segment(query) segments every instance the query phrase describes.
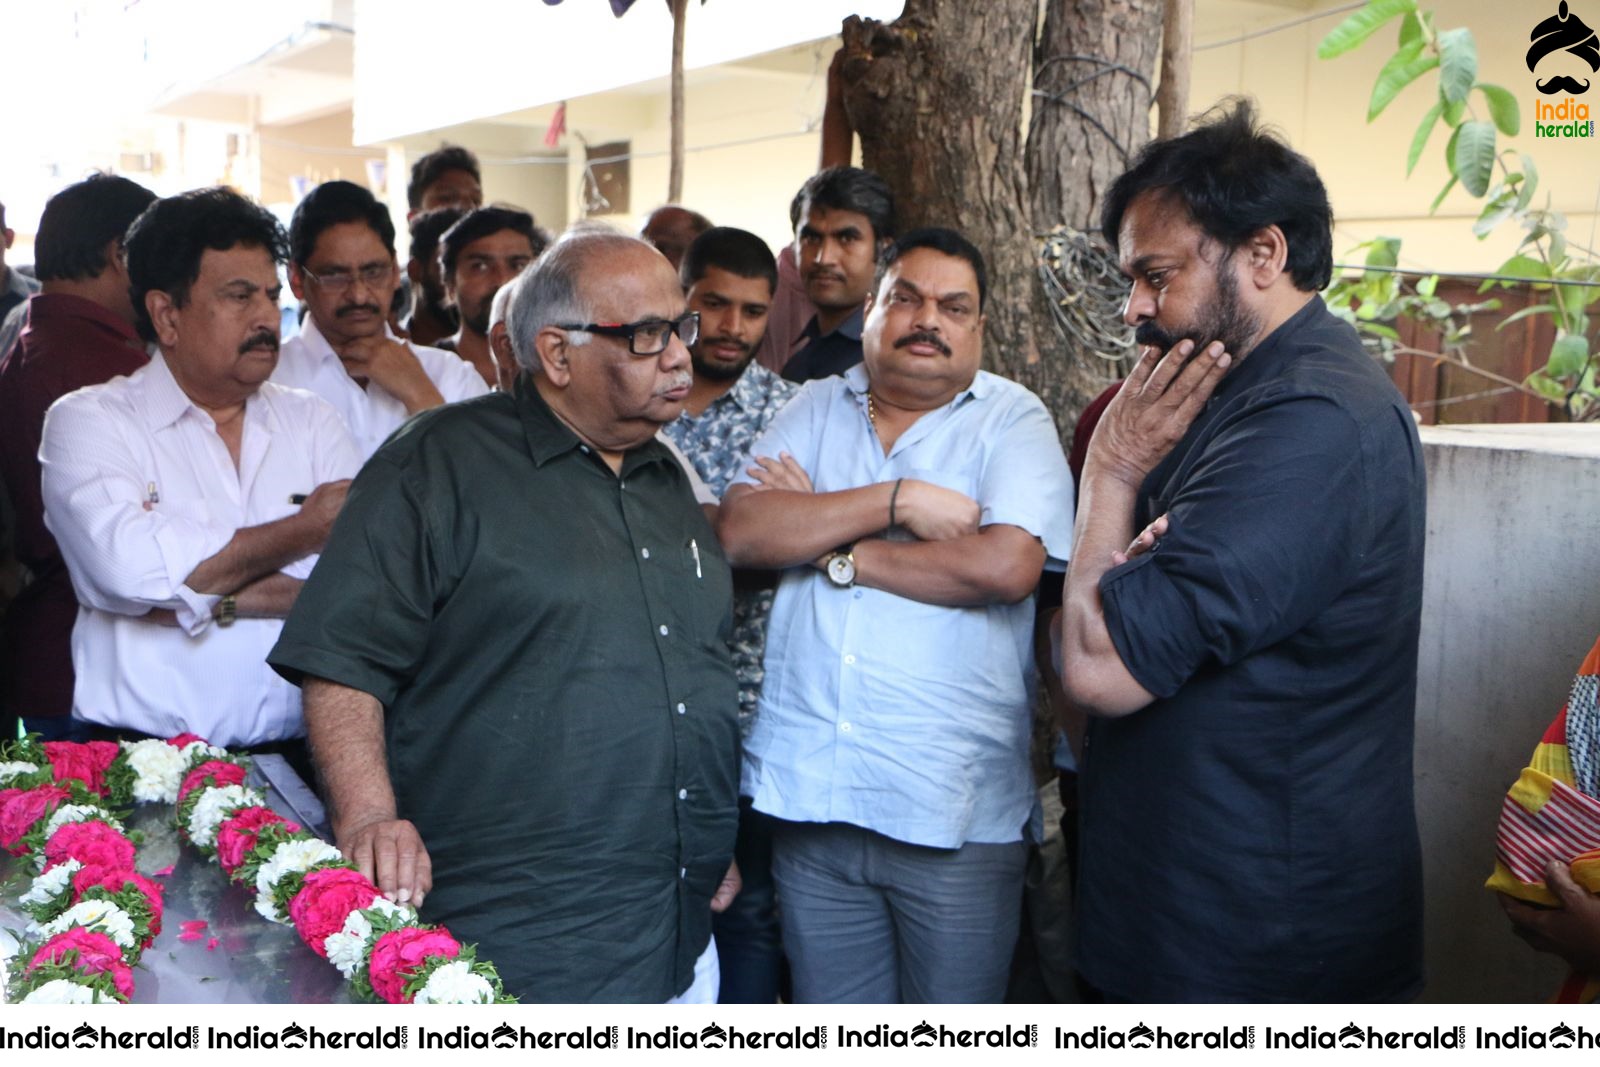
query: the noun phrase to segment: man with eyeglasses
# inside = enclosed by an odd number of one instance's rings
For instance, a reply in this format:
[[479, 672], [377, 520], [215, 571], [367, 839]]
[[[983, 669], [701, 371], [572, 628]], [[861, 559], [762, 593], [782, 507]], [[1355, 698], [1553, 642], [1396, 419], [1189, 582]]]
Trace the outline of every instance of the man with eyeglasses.
[[1065, 562], [1071, 536], [1072, 482], [1054, 425], [1041, 400], [1021, 386], [980, 370], [986, 282], [981, 254], [953, 230], [924, 228], [899, 237], [881, 258], [862, 333], [864, 362], [839, 376], [807, 383], [750, 449], [754, 461], [724, 494], [718, 530], [733, 565], [783, 570], [768, 628], [761, 702], [744, 750], [742, 793], [774, 820], [772, 867], [797, 1002], [998, 1002], [1004, 994], [1020, 916], [1026, 844], [1041, 823], [1030, 765], [1033, 594], [1048, 559]]
[[290, 225], [290, 286], [308, 309], [299, 334], [284, 343], [273, 381], [317, 393], [339, 410], [365, 458], [408, 418], [422, 410], [484, 394], [489, 388], [470, 364], [450, 353], [401, 340], [389, 330], [387, 314], [400, 277], [395, 252], [395, 229], [387, 209], [367, 189], [346, 181], [332, 181], [314, 188], [297, 206]]
[[711, 1002], [718, 991], [710, 920], [736, 893], [737, 688], [728, 652], [732, 575], [683, 470], [655, 435], [684, 409], [698, 324], [668, 263], [643, 241], [613, 232], [584, 232], [561, 239], [515, 283], [508, 323], [522, 375], [515, 390], [425, 413], [378, 450], [354, 482], [346, 511], [268, 661], [303, 688], [313, 751], [327, 787], [338, 846], [392, 898], [416, 905], [495, 961], [509, 991], [526, 1001]]

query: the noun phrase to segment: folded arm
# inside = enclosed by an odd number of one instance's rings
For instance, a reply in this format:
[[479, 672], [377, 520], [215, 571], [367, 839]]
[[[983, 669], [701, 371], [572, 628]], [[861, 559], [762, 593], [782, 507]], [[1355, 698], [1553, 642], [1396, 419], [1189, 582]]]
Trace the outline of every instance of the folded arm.
[[1019, 602], [1034, 593], [1047, 556], [1040, 539], [1017, 526], [991, 525], [977, 533], [948, 540], [907, 542], [876, 539], [860, 540], [854, 547], [857, 583], [928, 604], [957, 607]]

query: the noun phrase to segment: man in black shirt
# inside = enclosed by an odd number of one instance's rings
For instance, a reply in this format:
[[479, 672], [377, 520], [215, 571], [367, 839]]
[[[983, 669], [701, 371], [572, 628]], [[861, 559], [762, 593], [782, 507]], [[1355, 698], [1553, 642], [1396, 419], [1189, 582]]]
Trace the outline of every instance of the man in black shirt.
[[1308, 161], [1257, 128], [1244, 102], [1180, 138], [1150, 144], [1107, 196], [1102, 226], [1133, 286], [1124, 316], [1149, 351], [1104, 414], [1085, 461], [1078, 526], [1063, 615], [1063, 678], [1069, 698], [1092, 713], [1082, 785], [1079, 970], [1111, 1000], [1375, 1001], [1415, 997], [1421, 986], [1421, 875], [1413, 799], [1412, 749], [1424, 534], [1424, 477], [1419, 437], [1405, 403], [1349, 327], [1330, 314], [1316, 295], [1331, 276], [1331, 213], [1323, 185]]
[[621, 234], [591, 233], [559, 241], [522, 280], [511, 308], [514, 346], [525, 371], [514, 389], [416, 417], [371, 458], [350, 490], [349, 519], [336, 527], [270, 659], [275, 668], [303, 686], [312, 749], [328, 789], [338, 846], [387, 893], [480, 946], [514, 994], [526, 1000], [659, 1002], [682, 996], [716, 999], [710, 919], [737, 891], [732, 857], [737, 819], [738, 699], [729, 653], [732, 575], [680, 466], [654, 436], [683, 409], [697, 324], [672, 269], [649, 245]]
[[800, 336], [807, 343], [784, 364], [782, 377], [798, 383], [841, 374], [862, 361], [862, 332], [865, 302], [874, 282], [877, 256], [895, 235], [894, 203], [887, 184], [873, 172], [846, 166], [824, 168], [805, 182], [790, 209], [796, 229], [795, 254], [807, 297], [818, 310]]

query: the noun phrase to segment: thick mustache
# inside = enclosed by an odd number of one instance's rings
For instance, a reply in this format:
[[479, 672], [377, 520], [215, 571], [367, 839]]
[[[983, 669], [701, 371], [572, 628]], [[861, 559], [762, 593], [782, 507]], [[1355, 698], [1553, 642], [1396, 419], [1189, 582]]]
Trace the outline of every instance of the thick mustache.
[[238, 353], [242, 355], [255, 349], [262, 348], [268, 349], [275, 354], [278, 352], [280, 344], [278, 336], [270, 330], [263, 329], [250, 336], [239, 346]]
[[343, 317], [351, 314], [363, 312], [374, 314], [380, 314], [380, 308], [375, 304], [350, 304], [339, 308], [336, 313], [336, 317]]
[[938, 334], [922, 331], [906, 335], [894, 342], [894, 348], [903, 348], [915, 344], [924, 344], [933, 346], [946, 357], [950, 356], [953, 352]]
[[836, 281], [842, 283], [846, 281], [844, 274], [838, 271], [826, 268], [812, 268], [805, 272], [804, 278], [808, 281], [822, 279]]
[[1587, 80], [1580, 82], [1576, 79], [1565, 75], [1557, 75], [1542, 82], [1535, 83], [1541, 94], [1553, 94], [1564, 91], [1575, 95], [1585, 93], [1590, 86]]
[[1145, 322], [1135, 329], [1135, 340], [1138, 345], [1158, 348], [1163, 351], [1169, 350], [1177, 344], [1180, 339], [1162, 330], [1153, 322]]
[[690, 371], [685, 370], [676, 373], [662, 386], [656, 391], [655, 395], [660, 396], [677, 389], [691, 387], [693, 383], [693, 377]]

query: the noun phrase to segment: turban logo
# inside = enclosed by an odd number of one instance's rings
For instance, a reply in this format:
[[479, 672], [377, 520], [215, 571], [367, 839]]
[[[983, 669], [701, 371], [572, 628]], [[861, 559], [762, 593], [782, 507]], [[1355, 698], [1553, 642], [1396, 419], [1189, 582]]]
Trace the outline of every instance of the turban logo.
[[[1535, 27], [1530, 35], [1532, 43], [1525, 60], [1531, 73], [1540, 61], [1554, 52], [1565, 51], [1585, 62], [1591, 71], [1600, 71], [1600, 42], [1595, 32], [1575, 14], [1570, 13], [1566, 0], [1561, 1], [1557, 15], [1544, 19]], [[1563, 73], [1535, 83], [1539, 91], [1545, 95], [1563, 91], [1577, 95], [1586, 92], [1590, 84], [1587, 79], [1581, 81]]]

